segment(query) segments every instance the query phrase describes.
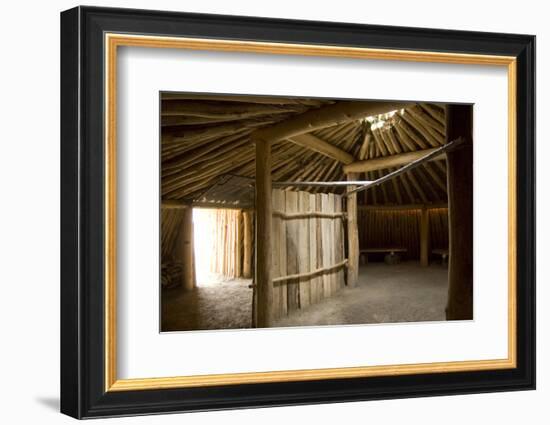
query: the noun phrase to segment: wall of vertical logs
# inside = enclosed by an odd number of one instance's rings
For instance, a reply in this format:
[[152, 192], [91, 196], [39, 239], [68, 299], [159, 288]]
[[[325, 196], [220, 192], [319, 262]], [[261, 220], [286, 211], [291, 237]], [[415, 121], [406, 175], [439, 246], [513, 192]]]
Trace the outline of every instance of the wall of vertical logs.
[[273, 314], [275, 318], [283, 316], [295, 310], [309, 306], [333, 295], [345, 286], [345, 271], [347, 263], [344, 251], [344, 228], [345, 216], [342, 212], [342, 197], [334, 194], [314, 194], [303, 191], [289, 191], [274, 189], [272, 195], [273, 201], [272, 242], [273, 292]]
[[430, 230], [429, 221], [429, 214], [427, 208], [422, 208], [420, 212], [420, 263], [423, 267], [427, 267], [429, 264], [430, 245], [429, 242], [429, 228]]
[[[360, 206], [358, 212], [359, 243], [360, 249], [375, 248], [401, 247], [407, 249], [406, 260], [421, 261], [422, 208], [394, 209], [377, 209], [373, 207], [367, 208]], [[429, 261], [434, 259], [431, 253], [432, 249], [448, 249], [448, 208], [442, 207], [425, 209], [428, 223], [427, 236], [427, 253]]]
[[244, 210], [242, 213], [243, 228], [243, 232], [242, 247], [243, 248], [242, 275], [243, 278], [252, 278], [253, 257], [254, 235], [254, 218], [253, 211], [249, 210]]
[[210, 209], [209, 213], [211, 217], [210, 225], [213, 231], [214, 241], [211, 253], [205, 253], [206, 255], [210, 254], [210, 271], [216, 274], [221, 275], [227, 278], [237, 278], [242, 277], [243, 271], [243, 225], [242, 218], [243, 212], [239, 209]]
[[196, 280], [194, 250], [194, 236], [193, 231], [192, 208], [186, 205], [176, 208], [163, 208], [161, 212], [161, 255], [162, 259], [161, 270], [161, 277], [162, 287], [180, 287], [185, 290], [192, 290], [196, 285]]
[[[218, 274], [228, 278], [252, 278], [252, 272], [254, 261], [254, 214], [253, 210], [210, 208], [209, 213], [209, 224], [213, 233], [213, 251], [204, 254], [210, 257], [210, 272]], [[192, 207], [181, 205], [177, 207], [163, 207], [161, 211], [161, 278], [163, 287], [180, 287], [190, 290], [196, 286], [196, 275], [194, 249], [194, 231], [192, 219]]]

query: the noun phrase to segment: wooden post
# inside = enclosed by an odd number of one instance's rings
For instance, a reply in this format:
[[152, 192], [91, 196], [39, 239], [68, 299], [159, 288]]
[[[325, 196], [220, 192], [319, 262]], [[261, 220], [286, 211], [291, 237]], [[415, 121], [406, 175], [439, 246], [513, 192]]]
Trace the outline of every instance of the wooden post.
[[242, 217], [243, 217], [242, 210], [237, 210], [236, 216], [235, 247], [235, 272], [234, 274], [236, 278], [242, 277], [242, 257], [244, 249], [243, 250], [244, 241]]
[[273, 297], [272, 274], [272, 199], [271, 176], [271, 146], [270, 142], [258, 138], [255, 139], [256, 161], [256, 183], [255, 187], [256, 193], [256, 259], [255, 282], [257, 290], [256, 317], [256, 323], [257, 327], [268, 327], [272, 325]]
[[244, 229], [243, 242], [243, 278], [252, 278], [252, 273], [251, 269], [252, 261], [252, 216], [250, 211], [244, 209], [243, 214], [243, 225]]
[[181, 210], [183, 216], [179, 234], [179, 258], [183, 264], [182, 283], [183, 290], [193, 290], [196, 286], [196, 278], [194, 252], [193, 217], [193, 210], [191, 206], [187, 206]]
[[[286, 235], [286, 253], [287, 257], [286, 264], [286, 270], [289, 275], [299, 273], [299, 245], [298, 240], [299, 228], [299, 224], [297, 220], [292, 220], [287, 222], [285, 227]], [[296, 281], [289, 281], [286, 285], [288, 312], [296, 310], [300, 308], [300, 299], [299, 282], [295, 280]], [[293, 191], [287, 191], [285, 198], [285, 211], [289, 214], [294, 214], [298, 213], [298, 198], [299, 192]]]
[[429, 215], [428, 210], [425, 206], [421, 209], [420, 232], [420, 260], [421, 266], [426, 267], [429, 265]]
[[[348, 258], [347, 281], [347, 285], [354, 288], [357, 284], [359, 267], [359, 239], [358, 232], [357, 209], [357, 194], [354, 194], [347, 197], [347, 210], [348, 242]], [[358, 180], [359, 177], [358, 173], [348, 173], [347, 176], [348, 180]], [[346, 190], [350, 191], [354, 189], [354, 186], [348, 186]]]
[[473, 176], [472, 107], [467, 105], [448, 105], [446, 112], [446, 138], [447, 142], [461, 136], [466, 140], [457, 150], [447, 153], [447, 174], [449, 225], [449, 291], [446, 312], [447, 320], [467, 320], [473, 318]]

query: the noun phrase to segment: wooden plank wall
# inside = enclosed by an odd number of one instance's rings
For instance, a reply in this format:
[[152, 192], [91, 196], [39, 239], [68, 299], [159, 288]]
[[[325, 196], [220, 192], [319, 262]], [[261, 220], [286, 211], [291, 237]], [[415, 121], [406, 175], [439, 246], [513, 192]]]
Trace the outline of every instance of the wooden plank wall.
[[[358, 214], [358, 221], [360, 245], [360, 249], [369, 248], [402, 247], [407, 248], [407, 259], [412, 260], [419, 260], [420, 254], [420, 221], [421, 209], [391, 210], [359, 209]], [[448, 209], [444, 208], [428, 209], [430, 232], [430, 250], [437, 248], [448, 249]]]
[[[342, 197], [334, 194], [313, 194], [303, 191], [289, 191], [274, 189], [272, 194], [273, 210], [273, 278], [305, 273], [332, 266], [344, 260], [344, 223], [342, 218], [328, 218], [310, 217], [292, 218], [284, 215], [312, 212], [333, 213], [342, 211]], [[283, 316], [294, 310], [306, 307], [332, 295], [345, 285], [343, 267], [326, 273], [303, 279], [283, 281], [274, 284], [274, 318]]]

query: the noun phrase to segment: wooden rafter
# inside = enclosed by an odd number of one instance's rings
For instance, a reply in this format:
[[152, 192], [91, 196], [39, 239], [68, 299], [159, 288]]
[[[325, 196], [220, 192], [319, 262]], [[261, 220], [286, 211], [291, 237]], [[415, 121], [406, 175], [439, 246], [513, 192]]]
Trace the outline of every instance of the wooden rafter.
[[418, 120], [423, 122], [426, 126], [431, 128], [437, 131], [443, 138], [445, 135], [445, 130], [444, 125], [435, 119], [430, 115], [423, 110], [419, 105], [415, 105], [415, 106], [409, 109], [410, 113], [414, 115]]
[[439, 193], [438, 192], [434, 186], [433, 181], [430, 177], [428, 173], [426, 172], [425, 167], [421, 166], [423, 167], [418, 167], [415, 171], [420, 177], [424, 184], [424, 187], [428, 190], [431, 195], [431, 199], [439, 199], [440, 197]]
[[435, 119], [441, 124], [445, 127], [445, 113], [439, 108], [433, 105], [423, 103], [419, 105], [431, 116]]
[[[442, 145], [444, 142], [444, 138], [440, 135], [434, 136], [431, 131], [424, 126], [421, 121], [420, 121], [413, 115], [409, 112], [405, 111], [402, 117], [413, 127], [418, 131], [429, 144], [435, 147]], [[434, 133], [436, 131], [432, 130]]]
[[[380, 184], [379, 186], [382, 192], [384, 203], [387, 204], [389, 203], [389, 199], [387, 191], [387, 188], [385, 184]], [[376, 181], [380, 181], [384, 176], [384, 175], [381, 170], [376, 170], [375, 172], [378, 177]], [[367, 186], [362, 186], [365, 187]]]
[[347, 152], [326, 141], [319, 138], [314, 135], [305, 133], [299, 135], [293, 136], [288, 139], [290, 141], [301, 146], [312, 150], [342, 163], [349, 164], [354, 161], [354, 157]]
[[[404, 165], [437, 151], [438, 148], [432, 148], [413, 152], [409, 152], [393, 155], [385, 156], [378, 158], [355, 162], [344, 166], [344, 173], [357, 172], [362, 172], [378, 170]], [[432, 160], [440, 159], [440, 156], [435, 156]]]
[[401, 119], [397, 120], [394, 120], [394, 124], [392, 127], [396, 132], [399, 140], [401, 144], [407, 147], [409, 151], [413, 151], [417, 150], [417, 148], [414, 141], [404, 129], [400, 126]]
[[399, 179], [401, 183], [404, 187], [410, 202], [412, 203], [416, 202], [416, 200], [413, 194], [412, 189], [407, 179], [405, 174], [399, 175]]
[[403, 146], [395, 135], [393, 130], [393, 126], [389, 126], [385, 132], [386, 136], [395, 147], [396, 152], [398, 153], [402, 153], [403, 151], [407, 152], [407, 148], [403, 149]]
[[[294, 125], [306, 116], [327, 118], [326, 112], [333, 107], [337, 111], [345, 105], [374, 104], [380, 106], [379, 102], [331, 102], [324, 100], [268, 97], [230, 96], [219, 95], [207, 96], [181, 93], [163, 94], [162, 135], [162, 199], [177, 199], [187, 202], [198, 199], [214, 185], [219, 184], [219, 177], [227, 173], [254, 176], [255, 166], [253, 146], [250, 142], [251, 136], [263, 131], [284, 128], [289, 122]], [[391, 116], [380, 127], [373, 129], [369, 120], [347, 116], [341, 120], [325, 121], [322, 127], [309, 127], [292, 140], [284, 139], [272, 144], [272, 178], [277, 181], [331, 182], [346, 180], [345, 168], [360, 161], [393, 160], [395, 156], [435, 147], [433, 141], [442, 139], [445, 127], [443, 109], [437, 104], [409, 104], [406, 109]], [[423, 193], [429, 200], [442, 199], [442, 191], [446, 192], [446, 164], [442, 161], [434, 161], [420, 170], [401, 175], [390, 184], [374, 188], [358, 198], [362, 202], [419, 202]], [[371, 181], [382, 175], [378, 170], [360, 172], [362, 181]], [[332, 189], [322, 185], [299, 186], [311, 192], [325, 192]], [[241, 189], [237, 186], [226, 188], [237, 198]], [[389, 165], [389, 172], [401, 165]], [[333, 190], [342, 190], [337, 184]]]
[[427, 163], [424, 164], [424, 168], [436, 184], [443, 192], [446, 192], [446, 181], [438, 175], [436, 171], [432, 168], [431, 164]]
[[[400, 129], [409, 137], [407, 138], [422, 149], [426, 149], [429, 148], [429, 144], [424, 140], [420, 133], [415, 131], [406, 121], [401, 118], [396, 120], [396, 128]], [[416, 150], [417, 148], [413, 149]]]
[[422, 187], [419, 183], [415, 175], [414, 171], [410, 171], [402, 175], [409, 179], [415, 190], [418, 194], [419, 195], [422, 202], [426, 203], [428, 202], [428, 198], [425, 192]]
[[365, 133], [358, 156], [360, 160], [364, 160], [367, 156], [369, 152], [369, 149], [372, 138], [373, 138], [371, 130], [370, 129], [365, 132]]
[[381, 156], [388, 156], [390, 153], [387, 148], [387, 147], [381, 137], [379, 130], [373, 130], [373, 133], [374, 139]]
[[[400, 204], [404, 203], [403, 202], [403, 200], [398, 183], [398, 179], [392, 179], [391, 181], [393, 186], [395, 197], [396, 195], [397, 201]], [[395, 169], [390, 169], [391, 172], [395, 171]]]
[[421, 115], [415, 114], [412, 112], [407, 110], [403, 115], [407, 117], [414, 126], [424, 137], [427, 140], [431, 143], [436, 143], [436, 147], [445, 143], [445, 136], [427, 124], [425, 120], [423, 120]]

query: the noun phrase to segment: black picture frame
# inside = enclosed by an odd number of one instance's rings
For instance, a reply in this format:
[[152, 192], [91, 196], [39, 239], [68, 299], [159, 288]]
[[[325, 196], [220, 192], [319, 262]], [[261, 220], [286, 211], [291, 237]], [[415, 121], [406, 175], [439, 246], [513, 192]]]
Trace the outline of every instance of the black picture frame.
[[[76, 418], [81, 418], [321, 403], [535, 389], [535, 36], [365, 25], [123, 9], [77, 7], [61, 13], [61, 412]], [[104, 324], [104, 182], [105, 173], [104, 154], [104, 32], [305, 44], [513, 56], [517, 58], [517, 367], [512, 369], [288, 382], [132, 391], [106, 392], [104, 382], [105, 361]]]

